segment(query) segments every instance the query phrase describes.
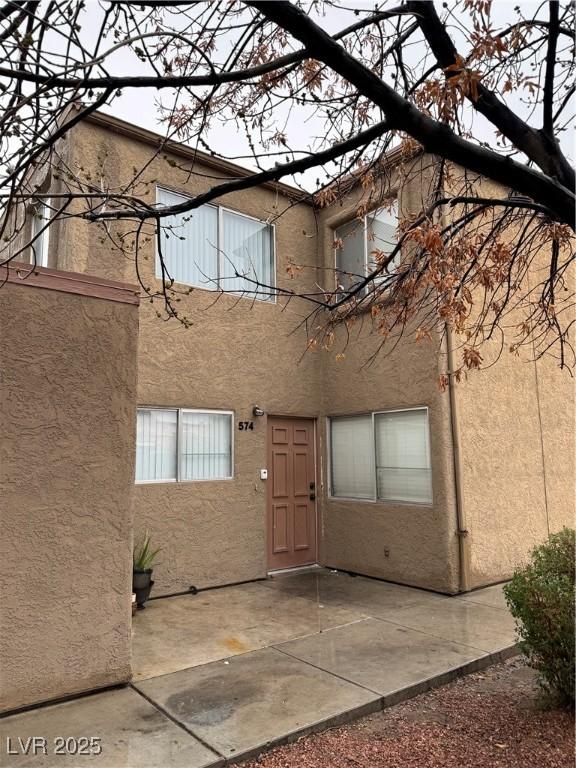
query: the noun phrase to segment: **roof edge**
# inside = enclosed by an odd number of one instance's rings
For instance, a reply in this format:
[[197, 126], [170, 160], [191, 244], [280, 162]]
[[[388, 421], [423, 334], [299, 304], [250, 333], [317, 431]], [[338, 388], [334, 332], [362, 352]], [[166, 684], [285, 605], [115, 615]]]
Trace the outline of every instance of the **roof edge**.
[[[152, 146], [159, 148], [188, 160], [197, 160], [209, 166], [226, 174], [240, 178], [246, 178], [256, 173], [244, 167], [219, 157], [194, 149], [183, 143], [167, 139], [161, 134], [100, 111], [95, 111], [87, 116], [83, 122], [93, 123], [113, 132], [135, 139]], [[291, 199], [312, 206], [313, 193], [303, 191], [286, 183], [277, 181], [269, 181], [258, 185], [283, 194]]]
[[0, 283], [9, 283], [26, 287], [38, 288], [102, 299], [139, 306], [140, 300], [138, 288], [134, 285], [80, 273], [70, 272], [41, 267], [34, 267], [33, 265], [19, 262], [11, 262], [0, 266]]

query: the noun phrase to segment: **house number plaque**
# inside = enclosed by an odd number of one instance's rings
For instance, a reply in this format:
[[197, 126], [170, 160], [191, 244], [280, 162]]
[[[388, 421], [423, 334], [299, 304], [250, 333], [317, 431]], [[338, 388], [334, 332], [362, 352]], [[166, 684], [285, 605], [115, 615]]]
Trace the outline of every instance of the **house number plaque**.
[[239, 421], [238, 424], [238, 430], [241, 431], [254, 430], [254, 422], [252, 421]]

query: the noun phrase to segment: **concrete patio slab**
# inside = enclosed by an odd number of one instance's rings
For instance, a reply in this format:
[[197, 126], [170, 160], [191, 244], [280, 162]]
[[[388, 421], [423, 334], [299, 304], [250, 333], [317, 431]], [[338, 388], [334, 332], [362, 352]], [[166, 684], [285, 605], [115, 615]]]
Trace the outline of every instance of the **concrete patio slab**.
[[478, 603], [505, 610], [509, 610], [503, 592], [503, 584], [496, 585], [480, 589], [456, 597], [456, 599], [468, 602]]
[[[503, 602], [502, 586], [491, 587], [454, 598], [371, 579], [317, 569], [303, 573], [279, 575], [267, 581], [153, 601], [133, 618], [136, 681], [133, 688], [104, 692], [0, 719], [0, 764], [39, 768], [89, 763], [102, 768], [162, 767], [210, 768], [257, 754], [264, 749], [394, 703], [508, 656], [515, 651], [514, 623]], [[54, 737], [101, 737], [102, 754], [89, 756], [54, 754]], [[48, 755], [22, 755], [27, 736], [45, 737]], [[20, 754], [6, 755], [8, 736]]]
[[450, 598], [441, 605], [435, 604], [417, 605], [407, 608], [387, 611], [386, 619], [400, 625], [421, 631], [446, 640], [475, 648], [485, 652], [495, 652], [515, 643], [515, 624], [511, 615], [498, 608], [476, 603]]
[[[102, 693], [14, 715], [0, 720], [0, 765], [22, 768], [51, 768], [89, 764], [102, 768], [204, 768], [223, 762], [216, 754], [174, 723], [134, 691], [129, 688]], [[72, 754], [75, 745], [72, 741], [63, 747], [64, 754], [57, 753], [61, 742], [56, 739], [79, 738], [100, 738], [101, 754], [95, 754], [98, 748], [91, 748], [92, 754]], [[37, 754], [33, 754], [33, 743], [28, 742], [29, 755], [23, 754], [28, 739], [35, 736], [45, 740], [45, 755], [41, 742], [36, 741]], [[90, 748], [80, 741], [81, 747]]]
[[283, 741], [325, 726], [341, 722], [343, 715], [347, 718], [380, 708], [379, 695], [315, 668], [273, 648], [269, 648], [234, 657], [226, 662], [216, 662], [137, 683], [136, 688], [155, 701], [174, 718], [225, 757], [248, 756], [262, 750], [266, 745]]
[[278, 649], [310, 664], [381, 694], [386, 699], [402, 689], [426, 684], [429, 680], [470, 664], [484, 655], [475, 649], [454, 643], [411, 629], [376, 619], [369, 619], [347, 626], [327, 631], [322, 634], [281, 644]]
[[422, 590], [358, 576], [351, 576], [345, 573], [326, 570], [320, 570], [292, 575], [285, 574], [271, 578], [261, 583], [263, 587], [279, 592], [291, 594], [325, 606], [333, 606], [352, 607], [366, 617], [378, 615], [385, 617], [385, 612], [389, 609], [405, 608], [414, 605], [442, 602], [452, 598]]
[[215, 661], [321, 631], [331, 627], [344, 625], [363, 618], [365, 614], [353, 606], [320, 606], [310, 601], [282, 592], [274, 592], [264, 588], [258, 582], [224, 589], [207, 591], [195, 596], [189, 595], [150, 601], [145, 611], [137, 613], [133, 621], [133, 667], [135, 680], [144, 679]]

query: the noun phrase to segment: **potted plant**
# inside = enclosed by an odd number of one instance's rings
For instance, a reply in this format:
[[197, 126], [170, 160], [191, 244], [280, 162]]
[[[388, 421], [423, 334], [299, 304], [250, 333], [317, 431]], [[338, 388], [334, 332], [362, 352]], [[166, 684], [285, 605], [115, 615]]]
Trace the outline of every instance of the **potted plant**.
[[154, 583], [152, 580], [153, 566], [160, 549], [153, 550], [150, 545], [151, 539], [150, 535], [147, 530], [140, 541], [135, 543], [133, 553], [133, 591], [136, 596], [136, 602], [139, 610], [143, 610]]

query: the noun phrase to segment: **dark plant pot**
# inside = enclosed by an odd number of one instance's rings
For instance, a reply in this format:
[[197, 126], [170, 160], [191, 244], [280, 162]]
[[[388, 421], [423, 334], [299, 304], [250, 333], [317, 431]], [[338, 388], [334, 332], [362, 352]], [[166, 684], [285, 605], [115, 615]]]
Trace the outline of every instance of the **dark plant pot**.
[[148, 600], [154, 581], [152, 581], [152, 569], [145, 571], [133, 571], [133, 591], [136, 595], [136, 602], [139, 610], [144, 609], [146, 600]]

